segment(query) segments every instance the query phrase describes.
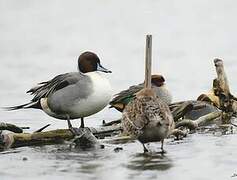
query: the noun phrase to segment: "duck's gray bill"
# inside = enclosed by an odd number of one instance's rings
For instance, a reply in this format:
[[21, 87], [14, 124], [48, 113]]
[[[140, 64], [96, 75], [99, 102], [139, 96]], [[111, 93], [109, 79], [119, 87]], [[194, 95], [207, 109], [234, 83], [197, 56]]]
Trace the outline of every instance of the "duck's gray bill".
[[113, 72], [103, 67], [102, 65], [98, 64], [97, 71], [101, 71], [107, 73], [111, 73]]

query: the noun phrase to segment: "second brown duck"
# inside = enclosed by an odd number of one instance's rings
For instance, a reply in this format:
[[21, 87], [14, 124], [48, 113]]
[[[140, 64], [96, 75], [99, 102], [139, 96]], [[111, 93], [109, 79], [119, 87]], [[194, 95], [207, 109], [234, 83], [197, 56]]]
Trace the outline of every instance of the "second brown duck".
[[[143, 89], [144, 87], [144, 83], [142, 83], [140, 84], [131, 86], [127, 89], [122, 91], [114, 96], [114, 97], [110, 102], [110, 108], [114, 108], [121, 112], [123, 112], [124, 109], [129, 102], [133, 100], [136, 95], [136, 93]], [[157, 96], [163, 101], [167, 104], [171, 104], [172, 100], [172, 96], [171, 92], [167, 89], [165, 82], [165, 78], [161, 75], [157, 74], [151, 76], [151, 87], [154, 91], [156, 95]]]

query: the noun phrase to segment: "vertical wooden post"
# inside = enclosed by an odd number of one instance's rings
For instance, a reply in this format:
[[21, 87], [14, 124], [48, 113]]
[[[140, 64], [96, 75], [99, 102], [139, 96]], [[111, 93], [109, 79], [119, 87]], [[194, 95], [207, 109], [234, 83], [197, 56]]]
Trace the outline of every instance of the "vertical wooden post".
[[145, 88], [151, 88], [151, 72], [152, 56], [152, 35], [146, 35], [146, 47], [145, 62]]
[[217, 79], [219, 83], [220, 89], [222, 92], [223, 93], [227, 96], [229, 96], [230, 92], [229, 85], [226, 74], [224, 70], [223, 60], [219, 59], [215, 58], [217, 59], [214, 59], [214, 63], [216, 68], [217, 75]]
[[214, 59], [214, 63], [216, 68], [217, 77], [218, 78], [214, 80], [213, 87], [214, 85], [213, 89], [215, 89], [215, 95], [219, 97], [220, 103], [220, 107], [219, 107], [222, 111], [222, 123], [224, 124], [228, 124], [231, 122], [231, 118], [234, 112], [233, 107], [235, 108], [233, 105], [233, 98], [230, 92], [229, 85], [226, 74], [224, 70], [224, 68], [223, 61], [220, 59]]

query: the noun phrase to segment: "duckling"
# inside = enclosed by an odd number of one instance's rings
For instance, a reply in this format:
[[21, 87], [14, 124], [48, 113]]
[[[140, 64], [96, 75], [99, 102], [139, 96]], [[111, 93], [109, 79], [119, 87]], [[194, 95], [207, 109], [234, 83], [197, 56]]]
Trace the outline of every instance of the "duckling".
[[73, 128], [69, 120], [81, 118], [81, 128], [84, 128], [84, 117], [92, 115], [98, 112], [104, 108], [109, 102], [111, 98], [112, 94], [112, 90], [109, 81], [103, 76], [98, 72], [111, 73], [111, 72], [102, 66], [99, 57], [95, 53], [87, 51], [81, 54], [78, 59], [78, 72], [73, 72], [62, 74], [57, 76], [51, 80], [39, 83], [36, 87], [31, 88], [27, 93], [31, 93], [34, 97], [30, 102], [17, 106], [9, 107], [8, 110], [12, 110], [25, 109], [31, 108], [43, 110], [47, 114], [55, 118], [63, 120], [67, 120], [69, 128]]
[[[141, 90], [144, 86], [144, 82], [140, 84], [131, 86], [126, 90], [124, 90], [117, 94], [115, 96], [110, 102], [110, 108], [114, 108], [119, 111], [122, 112], [127, 104], [134, 98], [136, 93]], [[154, 89], [155, 94], [163, 101], [167, 104], [171, 104], [172, 100], [172, 96], [170, 91], [167, 88], [165, 84], [165, 78], [161, 75], [152, 75], [151, 79], [152, 89]]]

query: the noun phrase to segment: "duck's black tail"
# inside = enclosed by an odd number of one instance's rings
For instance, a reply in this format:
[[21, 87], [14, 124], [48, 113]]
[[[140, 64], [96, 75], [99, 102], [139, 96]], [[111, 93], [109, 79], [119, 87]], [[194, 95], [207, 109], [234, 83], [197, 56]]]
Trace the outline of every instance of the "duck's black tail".
[[31, 108], [42, 109], [42, 108], [39, 101], [35, 102], [31, 102], [24, 104], [16, 106], [6, 107], [2, 108], [8, 111], [16, 110], [21, 109], [26, 109]]

